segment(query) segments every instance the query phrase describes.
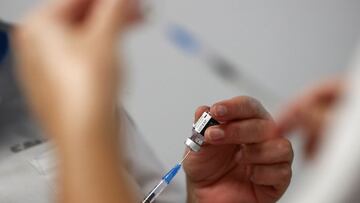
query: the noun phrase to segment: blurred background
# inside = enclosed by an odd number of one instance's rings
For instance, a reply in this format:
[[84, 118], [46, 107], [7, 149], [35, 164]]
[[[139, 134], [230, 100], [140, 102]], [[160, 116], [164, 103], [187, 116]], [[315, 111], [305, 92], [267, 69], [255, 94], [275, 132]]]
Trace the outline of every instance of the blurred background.
[[[306, 87], [330, 75], [341, 74], [347, 67], [360, 35], [360, 0], [261, 0], [257, 1], [247, 0], [223, 0], [219, 1], [199, 0], [144, 0], [149, 10], [146, 22], [129, 33], [126, 42], [126, 60], [128, 76], [125, 105], [146, 139], [168, 169], [181, 157], [184, 150], [184, 139], [190, 135], [194, 110], [201, 105], [210, 105], [217, 101], [244, 94], [260, 98], [273, 114], [275, 119], [283, 104]], [[251, 83], [271, 93], [271, 97], [256, 90], [259, 88], [243, 88], [248, 85], [228, 83], [204, 61], [204, 59], [193, 53], [185, 52], [169, 38], [168, 29], [174, 25], [180, 26], [202, 43], [206, 50], [210, 49], [221, 56], [246, 78], [246, 83]], [[36, 5], [39, 0], [18, 0], [4, 1], [0, 1], [0, 18], [10, 22], [18, 22], [28, 9]], [[301, 140], [292, 140], [295, 147], [294, 182], [301, 178], [302, 159], [298, 151]], [[291, 185], [282, 202], [292, 195], [293, 191]]]

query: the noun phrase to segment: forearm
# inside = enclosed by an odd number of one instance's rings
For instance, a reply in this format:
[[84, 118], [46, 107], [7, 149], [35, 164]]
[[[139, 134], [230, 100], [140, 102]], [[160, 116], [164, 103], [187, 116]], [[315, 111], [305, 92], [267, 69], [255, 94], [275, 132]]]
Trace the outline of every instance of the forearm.
[[89, 126], [84, 132], [64, 135], [58, 145], [58, 154], [60, 161], [58, 186], [60, 190], [58, 198], [60, 203], [77, 203], [81, 202], [92, 203], [128, 203], [135, 202], [131, 187], [127, 180], [123, 164], [119, 155], [119, 148], [117, 138], [118, 131], [115, 125], [110, 125], [111, 122], [107, 122], [100, 118], [96, 125]]

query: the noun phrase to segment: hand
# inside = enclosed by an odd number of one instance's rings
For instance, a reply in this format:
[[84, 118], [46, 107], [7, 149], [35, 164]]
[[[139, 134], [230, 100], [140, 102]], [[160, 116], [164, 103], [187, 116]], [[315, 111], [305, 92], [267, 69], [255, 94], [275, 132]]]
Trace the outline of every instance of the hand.
[[45, 131], [52, 137], [57, 151], [58, 170], [56, 198], [57, 202], [76, 203], [82, 202], [91, 203], [105, 202], [107, 203], [136, 202], [128, 176], [116, 138], [122, 135], [122, 131], [118, 131], [118, 125], [115, 113], [115, 108], [117, 104], [118, 86], [121, 81], [121, 71], [117, 63], [117, 54], [115, 50], [118, 33], [124, 30], [129, 23], [135, 19], [126, 12], [131, 11], [129, 0], [55, 0], [49, 2], [46, 6], [32, 13], [21, 26], [17, 28], [14, 38], [19, 65], [18, 74], [31, 108], [38, 117]]
[[291, 176], [291, 165], [293, 158], [293, 154], [291, 145], [289, 141], [283, 138], [273, 137], [276, 129], [274, 122], [259, 102], [254, 99], [247, 97], [235, 97], [235, 98], [217, 103], [211, 107], [200, 107], [196, 112], [196, 119], [205, 111], [210, 111], [212, 116], [222, 124], [206, 129], [205, 136], [206, 143], [198, 153], [191, 153], [184, 164], [184, 168], [187, 175], [189, 199], [189, 202], [214, 203], [268, 203], [275, 202], [280, 198], [287, 188], [290, 182]]
[[40, 120], [47, 133], [55, 137], [59, 130], [66, 131], [88, 127], [96, 123], [92, 118], [96, 118], [100, 120], [113, 112], [116, 104], [119, 83], [121, 83], [121, 69], [118, 68], [116, 46], [118, 33], [124, 30], [129, 23], [134, 21], [136, 10], [130, 0], [59, 0], [51, 2], [29, 15], [23, 23], [16, 29], [14, 39], [19, 65], [18, 72], [19, 78], [30, 105]]
[[301, 130], [306, 139], [305, 148], [305, 152], [306, 158], [310, 159], [314, 157], [322, 139], [324, 129], [329, 118], [336, 104], [340, 99], [344, 88], [342, 78], [332, 78], [316, 86], [311, 88], [292, 102], [281, 115], [279, 121], [280, 135], [283, 136], [288, 133], [297, 129]]

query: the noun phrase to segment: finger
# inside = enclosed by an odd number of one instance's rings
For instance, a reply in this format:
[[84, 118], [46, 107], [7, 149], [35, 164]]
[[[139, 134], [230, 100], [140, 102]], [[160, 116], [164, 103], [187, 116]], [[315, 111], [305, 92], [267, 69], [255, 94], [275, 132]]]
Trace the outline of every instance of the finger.
[[140, 9], [142, 8], [140, 4], [141, 2], [138, 0], [131, 0], [130, 3], [129, 7], [130, 9], [128, 13], [127, 11], [127, 22], [128, 24], [132, 24], [143, 20], [144, 16], [144, 9]]
[[329, 112], [328, 107], [318, 106], [319, 107], [312, 109], [314, 110], [309, 111], [307, 115], [308, 119], [304, 122], [304, 126], [302, 126], [304, 133], [303, 133], [305, 137], [305, 155], [307, 159], [311, 159], [315, 156], [317, 151], [321, 144], [321, 138], [323, 137], [324, 133], [324, 127], [329, 118]]
[[301, 126], [303, 122], [308, 119], [302, 114], [308, 114], [309, 111], [312, 110], [318, 106], [324, 106], [328, 107], [337, 100], [342, 91], [344, 87], [342, 78], [332, 78], [326, 81], [315, 87], [312, 87], [302, 95], [295, 99], [293, 103], [287, 107], [285, 112], [282, 113], [278, 120], [278, 124], [280, 129], [281, 135], [283, 135], [292, 131]]
[[216, 119], [220, 121], [226, 121], [246, 119], [253, 118], [270, 118], [270, 115], [268, 113], [261, 104], [261, 103], [257, 101], [257, 100], [250, 97], [242, 96], [238, 96], [240, 97], [236, 97], [229, 100], [222, 101], [215, 104], [211, 107], [210, 112], [214, 117]]
[[342, 92], [344, 88], [344, 84], [343, 78], [336, 76], [337, 77], [332, 77], [323, 82], [317, 87], [314, 89], [312, 95], [314, 95], [310, 98], [312, 98], [319, 101], [328, 102], [332, 102], [337, 99]]
[[277, 124], [278, 122], [278, 125], [280, 136], [284, 136], [284, 135], [289, 133], [300, 126], [301, 120], [301, 107], [300, 105], [296, 103], [296, 104], [289, 105], [279, 118]]
[[278, 139], [273, 139], [262, 143], [243, 146], [240, 152], [241, 154], [237, 157], [237, 161], [242, 163], [251, 164], [264, 164], [287, 163], [292, 163], [294, 155], [293, 150], [291, 144], [287, 139], [281, 138], [276, 138]]
[[236, 121], [223, 124], [217, 126], [213, 126], [209, 128], [205, 131], [205, 138], [207, 142], [214, 144], [246, 144], [262, 142], [272, 137], [275, 126], [274, 122], [270, 120], [258, 119], [247, 119], [249, 120]]
[[89, 21], [90, 27], [96, 32], [106, 33], [111, 34], [117, 34], [126, 20], [126, 16], [127, 10], [132, 0], [98, 0], [94, 6], [94, 10], [92, 15]]
[[87, 15], [85, 14], [89, 12], [91, 5], [96, 1], [94, 0], [56, 0], [58, 1], [54, 1], [43, 7], [43, 10], [49, 14], [50, 15], [62, 20], [72, 23], [79, 20], [82, 16]]
[[196, 121], [200, 118], [203, 113], [209, 111], [210, 107], [208, 106], [204, 106], [206, 105], [202, 106], [201, 106], [196, 109], [195, 114], [195, 121]]
[[252, 174], [250, 178], [250, 179], [253, 183], [257, 185], [268, 186], [272, 186], [278, 190], [283, 191], [287, 188], [290, 182], [292, 175], [291, 165], [288, 163], [282, 163], [284, 164], [268, 165], [254, 165], [253, 168]]
[[314, 100], [311, 95], [303, 95], [299, 97], [287, 107], [284, 108], [286, 109], [280, 116], [277, 123], [278, 123], [279, 132], [281, 136], [282, 136], [291, 132], [301, 127], [303, 127], [309, 118], [307, 118], [307, 115], [309, 111], [315, 107], [313, 106], [318, 104], [311, 102]]
[[307, 132], [307, 138], [305, 142], [304, 150], [305, 152], [305, 157], [308, 161], [309, 160], [313, 159], [316, 155], [316, 154], [321, 146], [323, 139], [324, 134], [321, 133], [319, 134], [315, 132]]

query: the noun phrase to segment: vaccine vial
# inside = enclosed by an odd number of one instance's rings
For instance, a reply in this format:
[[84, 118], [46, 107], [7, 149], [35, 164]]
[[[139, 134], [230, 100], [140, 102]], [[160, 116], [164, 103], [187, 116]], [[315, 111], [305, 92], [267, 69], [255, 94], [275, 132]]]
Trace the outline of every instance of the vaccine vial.
[[185, 144], [188, 147], [193, 151], [196, 152], [198, 152], [203, 144], [205, 139], [204, 136], [206, 129], [210, 127], [215, 125], [219, 125], [220, 123], [213, 118], [212, 117], [208, 112], [204, 112], [200, 118], [193, 124], [192, 132], [192, 136], [186, 139]]

